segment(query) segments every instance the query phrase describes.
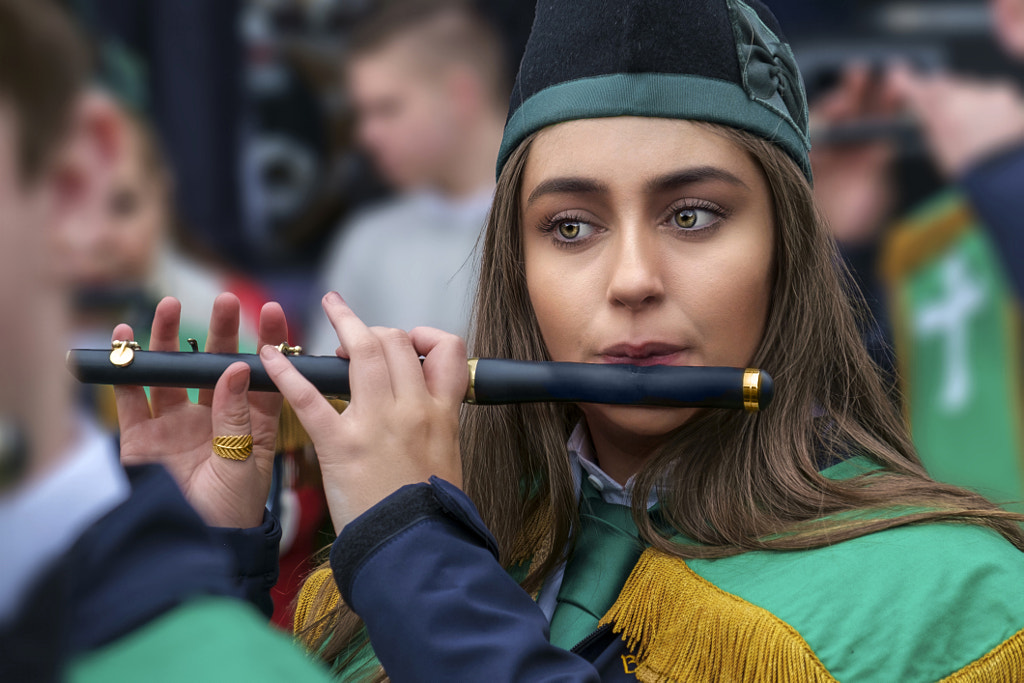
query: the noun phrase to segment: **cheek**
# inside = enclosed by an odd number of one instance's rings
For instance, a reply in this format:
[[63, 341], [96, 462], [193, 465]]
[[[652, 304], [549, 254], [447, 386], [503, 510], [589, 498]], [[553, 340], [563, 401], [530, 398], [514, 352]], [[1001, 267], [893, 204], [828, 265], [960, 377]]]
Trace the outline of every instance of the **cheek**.
[[740, 366], [749, 364], [761, 341], [768, 312], [772, 259], [767, 255], [757, 256], [759, 250], [752, 249], [736, 252], [747, 256], [731, 260], [728, 267], [718, 268], [704, 280], [705, 295], [694, 302], [695, 318], [703, 321], [704, 331], [709, 350], [715, 359], [714, 364]]
[[[559, 289], [546, 270], [536, 267], [527, 267], [527, 286], [532, 307], [542, 336], [550, 354], [555, 358], [559, 355], [560, 342], [564, 332], [564, 325], [558, 314], [563, 302], [558, 295]], [[530, 263], [532, 259], [528, 258], [526, 262]]]
[[552, 360], [575, 360], [574, 354], [580, 346], [580, 339], [587, 317], [587, 307], [582, 294], [586, 290], [578, 280], [570, 278], [568, 273], [542, 256], [533, 254], [527, 249], [526, 281], [531, 303], [544, 341]]
[[719, 317], [716, 322], [717, 334], [717, 348], [712, 351], [724, 357], [719, 364], [740, 367], [749, 365], [762, 337], [767, 310], [767, 295], [762, 291], [754, 291], [747, 289], [740, 292], [735, 292], [729, 297], [724, 299], [722, 308], [716, 312]]

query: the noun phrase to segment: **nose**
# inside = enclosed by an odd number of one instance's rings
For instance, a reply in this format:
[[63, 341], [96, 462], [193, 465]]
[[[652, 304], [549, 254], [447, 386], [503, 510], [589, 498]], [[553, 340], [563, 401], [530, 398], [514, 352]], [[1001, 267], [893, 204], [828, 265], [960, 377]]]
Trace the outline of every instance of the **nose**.
[[608, 298], [613, 305], [635, 310], [645, 309], [663, 299], [664, 293], [663, 262], [656, 236], [640, 229], [625, 229], [620, 231], [612, 249], [608, 290]]

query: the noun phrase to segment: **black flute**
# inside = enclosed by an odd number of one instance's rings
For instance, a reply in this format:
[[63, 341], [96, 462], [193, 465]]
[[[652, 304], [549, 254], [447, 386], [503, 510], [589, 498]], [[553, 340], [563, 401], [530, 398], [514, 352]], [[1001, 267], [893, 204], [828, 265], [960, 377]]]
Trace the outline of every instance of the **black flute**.
[[[763, 370], [726, 367], [643, 366], [473, 358], [468, 360], [471, 377], [464, 402], [475, 404], [499, 404], [541, 402], [597, 403], [648, 406], [743, 409], [753, 412], [765, 408], [773, 397], [773, 379]], [[67, 364], [73, 374], [83, 383], [200, 388], [210, 389], [230, 364], [240, 361], [250, 366], [250, 390], [278, 391], [255, 354], [221, 354], [194, 352], [160, 352], [133, 350], [122, 346], [113, 350], [73, 349], [67, 353]], [[288, 360], [324, 395], [346, 399], [350, 394], [347, 360], [331, 356], [291, 355]]]

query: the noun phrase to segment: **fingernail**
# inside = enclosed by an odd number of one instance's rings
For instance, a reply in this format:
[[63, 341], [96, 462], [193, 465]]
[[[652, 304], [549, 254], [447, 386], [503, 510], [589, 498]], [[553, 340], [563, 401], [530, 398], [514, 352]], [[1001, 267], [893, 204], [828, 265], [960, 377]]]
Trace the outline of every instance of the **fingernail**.
[[325, 301], [329, 303], [334, 304], [344, 303], [344, 301], [340, 295], [340, 294], [335, 291], [330, 291], [324, 297]]
[[249, 384], [249, 372], [241, 372], [232, 377], [229, 378], [228, 383], [229, 388], [232, 393], [238, 395], [245, 393], [247, 391]]
[[274, 358], [280, 353], [277, 348], [273, 346], [268, 344], [263, 346], [260, 351], [261, 358], [269, 360]]

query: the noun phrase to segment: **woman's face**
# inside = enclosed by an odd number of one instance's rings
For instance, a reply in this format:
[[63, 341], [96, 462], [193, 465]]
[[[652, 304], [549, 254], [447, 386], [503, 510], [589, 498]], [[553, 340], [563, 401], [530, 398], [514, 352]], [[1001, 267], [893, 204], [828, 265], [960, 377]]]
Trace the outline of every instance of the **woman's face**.
[[[629, 363], [639, 365], [748, 366], [760, 342], [767, 316], [773, 258], [773, 212], [768, 186], [756, 161], [734, 143], [701, 126], [680, 120], [621, 117], [566, 122], [543, 130], [533, 141], [525, 168], [520, 201], [528, 289], [544, 340], [553, 360], [598, 363]], [[694, 414], [692, 409], [590, 405], [582, 405], [593, 439], [625, 437], [638, 446], [655, 445]]]

